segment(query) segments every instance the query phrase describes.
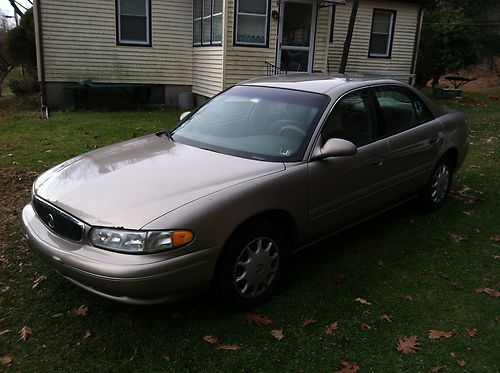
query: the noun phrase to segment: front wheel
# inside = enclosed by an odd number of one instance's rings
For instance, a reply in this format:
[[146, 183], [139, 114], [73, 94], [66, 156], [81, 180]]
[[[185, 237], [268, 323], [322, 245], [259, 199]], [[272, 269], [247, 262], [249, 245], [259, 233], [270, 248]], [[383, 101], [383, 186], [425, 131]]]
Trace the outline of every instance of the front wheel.
[[287, 265], [289, 252], [288, 243], [283, 233], [269, 223], [263, 221], [245, 225], [235, 234], [224, 248], [218, 263], [215, 275], [216, 291], [224, 303], [233, 308], [240, 309], [246, 309], [254, 307], [263, 303], [273, 295], [284, 274]]
[[438, 163], [433, 172], [427, 184], [420, 194], [420, 200], [424, 208], [429, 211], [433, 211], [442, 207], [448, 197], [451, 186], [453, 173], [453, 161], [448, 157], [443, 157]]

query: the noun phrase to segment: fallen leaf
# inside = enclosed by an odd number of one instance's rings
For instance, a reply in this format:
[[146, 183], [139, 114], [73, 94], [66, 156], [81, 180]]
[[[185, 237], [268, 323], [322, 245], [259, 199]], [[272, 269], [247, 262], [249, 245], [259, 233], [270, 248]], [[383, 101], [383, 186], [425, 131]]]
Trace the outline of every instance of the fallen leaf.
[[366, 300], [362, 298], [356, 298], [355, 301], [361, 304], [366, 305], [370, 305], [373, 303], [371, 303]]
[[10, 329], [7, 329], [0, 331], [0, 336], [1, 336], [10, 332], [12, 332], [12, 330]]
[[280, 330], [272, 330], [270, 334], [278, 340], [282, 340], [284, 337], [283, 330], [279, 329]]
[[309, 319], [305, 319], [303, 323], [303, 326], [308, 326], [316, 323], [318, 321], [316, 320], [311, 318]]
[[221, 344], [220, 346], [219, 344], [217, 348], [221, 350], [240, 350], [241, 348], [241, 346], [235, 345], [227, 345]]
[[80, 316], [84, 317], [87, 316], [88, 308], [88, 307], [84, 305], [80, 305], [79, 307], [75, 308], [74, 308], [69, 312], [72, 314], [76, 316]]
[[469, 238], [467, 236], [463, 236], [459, 234], [451, 233], [449, 233], [454, 242], [458, 243], [464, 241], [465, 241]]
[[406, 300], [413, 301], [413, 299], [411, 295], [405, 295], [404, 298]]
[[361, 326], [363, 329], [367, 329], [368, 330], [372, 329], [372, 328], [369, 324], [365, 323], [362, 323]]
[[388, 314], [384, 314], [380, 316], [380, 318], [382, 321], [391, 322], [392, 322], [391, 316], [387, 315]]
[[449, 332], [437, 330], [429, 330], [428, 337], [430, 339], [434, 339], [432, 340], [443, 338], [451, 338], [454, 334], [453, 332]]
[[415, 353], [419, 350], [420, 342], [419, 344], [417, 336], [412, 336], [408, 337], [403, 337], [398, 339], [397, 342], [397, 349], [404, 354]]
[[83, 336], [83, 339], [88, 339], [92, 334], [88, 329]]
[[252, 313], [246, 315], [246, 318], [249, 323], [253, 323], [259, 326], [263, 326], [268, 325], [273, 323], [273, 321], [270, 317], [263, 315]]
[[19, 332], [18, 332], [20, 336], [20, 340], [27, 341], [32, 334], [33, 336], [33, 329], [28, 326], [23, 326]]
[[214, 345], [218, 345], [219, 343], [219, 338], [217, 336], [211, 335], [205, 335], [207, 336], [203, 336], [203, 340], [209, 343]]
[[478, 329], [474, 328], [472, 329], [465, 329], [467, 333], [470, 336], [468, 337], [474, 338], [478, 336]]
[[0, 318], [0, 324], [4, 322], [5, 320], [5, 318]]
[[500, 235], [492, 235], [494, 236], [490, 236], [490, 240], [493, 242], [500, 242]]
[[334, 372], [337, 373], [355, 373], [359, 372], [359, 368], [360, 369], [356, 362], [349, 362], [345, 360], [341, 360], [339, 364], [340, 364], [340, 366], [341, 370]]
[[42, 275], [35, 279], [32, 285], [32, 289], [36, 289], [35, 288], [46, 280], [47, 280], [47, 277], [43, 275]]
[[363, 314], [367, 316], [371, 316], [372, 314], [372, 313], [369, 309], [365, 309], [363, 312]]
[[471, 216], [474, 215], [474, 211], [466, 210], [462, 211], [463, 214], [467, 216]]
[[377, 262], [378, 266], [382, 267], [383, 265], [384, 267], [384, 262], [383, 261], [379, 261]]
[[456, 353], [455, 352], [452, 352], [450, 353], [451, 357], [454, 357], [452, 358], [456, 357]]
[[164, 361], [169, 362], [171, 361], [171, 359], [169, 355], [164, 355], [163, 358]]
[[336, 321], [328, 326], [325, 330], [325, 334], [330, 335], [334, 335], [334, 334], [338, 329], [338, 321]]
[[339, 284], [343, 283], [345, 280], [345, 276], [342, 274], [335, 274], [328, 277], [328, 281], [332, 283]]
[[440, 365], [436, 366], [435, 366], [431, 368], [431, 373], [437, 373], [443, 369], [445, 368], [442, 366], [438, 366]]
[[466, 361], [464, 360], [461, 360], [457, 361], [457, 364], [462, 367], [464, 367], [466, 365]]
[[2, 365], [9, 365], [13, 362], [13, 358], [9, 356], [4, 356], [0, 358], [0, 361]]
[[500, 297], [500, 291], [497, 290], [492, 288], [481, 287], [476, 289], [475, 288], [476, 293], [484, 293], [489, 295], [493, 297]]

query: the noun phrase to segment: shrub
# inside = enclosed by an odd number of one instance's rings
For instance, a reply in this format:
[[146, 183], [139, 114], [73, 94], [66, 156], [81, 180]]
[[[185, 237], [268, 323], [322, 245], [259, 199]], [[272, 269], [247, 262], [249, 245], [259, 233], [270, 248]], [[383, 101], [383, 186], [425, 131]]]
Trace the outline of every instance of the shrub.
[[38, 91], [38, 82], [30, 77], [24, 77], [24, 78], [8, 80], [8, 84], [9, 88], [15, 96], [20, 96], [30, 94], [34, 93], [34, 92]]

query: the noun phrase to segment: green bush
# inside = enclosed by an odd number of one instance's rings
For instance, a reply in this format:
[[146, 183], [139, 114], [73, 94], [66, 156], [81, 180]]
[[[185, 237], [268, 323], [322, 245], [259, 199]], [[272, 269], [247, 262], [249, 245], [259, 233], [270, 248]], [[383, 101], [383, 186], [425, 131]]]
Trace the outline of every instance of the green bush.
[[38, 82], [30, 77], [26, 77], [18, 79], [13, 79], [8, 81], [8, 86], [12, 93], [17, 96], [21, 96], [34, 93], [34, 92], [38, 91]]

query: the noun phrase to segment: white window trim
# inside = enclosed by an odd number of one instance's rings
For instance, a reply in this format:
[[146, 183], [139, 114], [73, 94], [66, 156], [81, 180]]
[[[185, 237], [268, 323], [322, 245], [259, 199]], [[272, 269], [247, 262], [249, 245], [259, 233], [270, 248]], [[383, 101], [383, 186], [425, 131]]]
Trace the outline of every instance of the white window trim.
[[[146, 12], [145, 16], [141, 15], [121, 13], [121, 0], [117, 0], [116, 5], [117, 3], [117, 15], [116, 13], [118, 29], [117, 38], [119, 44], [134, 45], [144, 45], [148, 46], [151, 45], [151, 10], [150, 8], [151, 4], [151, 0], [144, 0], [145, 4]], [[121, 20], [122, 15], [123, 16], [146, 18], [146, 31], [145, 29], [146, 40], [144, 41], [122, 39], [121, 34], [122, 29]]]
[[[268, 45], [269, 11], [269, 1], [271, 0], [266, 0], [266, 14], [257, 13], [253, 13], [241, 12], [239, 10], [240, 0], [235, 0], [236, 2], [235, 26], [234, 31], [234, 45], [253, 46], [260, 46], [260, 47]], [[238, 36], [238, 20], [240, 15], [246, 16], [261, 17], [265, 17], [264, 43], [249, 42], [239, 41], [237, 40]]]
[[381, 57], [386, 58], [390, 57], [391, 47], [394, 35], [394, 26], [395, 22], [394, 21], [396, 13], [390, 10], [375, 9], [372, 18], [372, 23], [376, 22], [375, 21], [375, 13], [381, 13], [390, 14], [390, 20], [389, 29], [388, 33], [376, 32], [373, 31], [373, 24], [372, 29], [370, 37], [370, 43], [369, 48], [371, 47], [372, 35], [387, 35], [386, 52], [384, 53], [369, 53], [369, 57]]

